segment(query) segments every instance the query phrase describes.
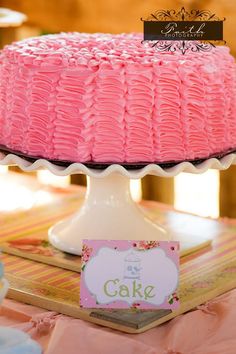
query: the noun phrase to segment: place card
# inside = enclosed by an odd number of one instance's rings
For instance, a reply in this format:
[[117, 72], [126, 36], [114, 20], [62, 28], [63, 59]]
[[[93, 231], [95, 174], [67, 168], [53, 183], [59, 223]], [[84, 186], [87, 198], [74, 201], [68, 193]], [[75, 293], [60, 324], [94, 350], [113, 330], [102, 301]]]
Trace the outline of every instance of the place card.
[[97, 240], [83, 240], [81, 275], [80, 306], [86, 308], [116, 308], [123, 309], [127, 308], [150, 309], [177, 309], [179, 305], [179, 298], [177, 293], [179, 280], [179, 242], [173, 241], [151, 241]]

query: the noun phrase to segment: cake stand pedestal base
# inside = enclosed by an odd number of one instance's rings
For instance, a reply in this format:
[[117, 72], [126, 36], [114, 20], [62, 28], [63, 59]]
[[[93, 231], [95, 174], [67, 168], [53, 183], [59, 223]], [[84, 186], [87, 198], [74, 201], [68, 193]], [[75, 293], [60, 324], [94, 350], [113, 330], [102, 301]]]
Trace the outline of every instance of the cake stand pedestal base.
[[[86, 176], [88, 181], [87, 190], [84, 202], [77, 213], [66, 219], [61, 221], [50, 228], [49, 233], [49, 241], [55, 247], [65, 252], [77, 255], [81, 255], [82, 249], [82, 239], [129, 240], [164, 240], [168, 241], [173, 240], [180, 242], [180, 247], [181, 255], [185, 255], [210, 244], [211, 240], [211, 236], [202, 238], [197, 235], [189, 237], [189, 234], [181, 233], [174, 233], [174, 236], [163, 227], [149, 219], [132, 199], [130, 192], [130, 178], [115, 172], [107, 176], [99, 177]], [[191, 220], [190, 223], [195, 222], [200, 223], [200, 220]], [[197, 217], [192, 216], [193, 219]]]
[[164, 228], [157, 224], [152, 222], [142, 211], [139, 207], [132, 199], [130, 192], [130, 182], [129, 178], [117, 173], [112, 173], [104, 178], [94, 177], [88, 177], [87, 191], [84, 202], [78, 213], [69, 218], [58, 223], [49, 229], [49, 240], [55, 247], [63, 251], [77, 255], [81, 255], [83, 239], [132, 240], [171, 240], [170, 236]]

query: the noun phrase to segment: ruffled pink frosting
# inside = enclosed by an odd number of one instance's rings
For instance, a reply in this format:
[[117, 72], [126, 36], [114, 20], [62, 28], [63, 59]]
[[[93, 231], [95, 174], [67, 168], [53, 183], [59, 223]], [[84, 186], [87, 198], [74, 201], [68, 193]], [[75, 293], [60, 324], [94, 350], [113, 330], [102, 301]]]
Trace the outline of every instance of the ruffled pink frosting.
[[146, 44], [141, 43], [142, 36], [138, 34], [123, 34], [119, 35], [71, 33], [51, 35], [28, 39], [6, 46], [2, 51], [0, 57], [0, 144], [17, 151], [33, 156], [80, 162], [162, 162], [188, 160], [204, 158], [236, 148], [236, 96], [235, 63], [227, 47], [217, 47], [206, 53], [160, 53]]

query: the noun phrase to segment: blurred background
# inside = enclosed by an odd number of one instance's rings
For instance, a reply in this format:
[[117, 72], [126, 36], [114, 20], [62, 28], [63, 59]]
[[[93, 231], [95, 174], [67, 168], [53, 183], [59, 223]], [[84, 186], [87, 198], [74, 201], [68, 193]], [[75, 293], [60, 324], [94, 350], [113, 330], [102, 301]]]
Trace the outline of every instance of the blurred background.
[[[185, 0], [181, 1], [169, 0], [63, 0], [0, 0], [0, 6], [21, 12], [27, 15], [28, 20], [18, 24], [14, 27], [6, 26], [0, 29], [0, 48], [13, 41], [33, 36], [64, 31], [99, 32], [119, 33], [124, 32], [142, 32], [142, 23], [139, 18], [147, 16], [153, 11], [161, 9], [178, 9], [183, 6], [186, 10], [197, 9], [207, 9], [214, 13], [221, 18], [225, 17], [224, 30], [224, 38], [231, 49], [232, 54], [236, 57], [236, 38], [235, 34], [236, 18], [236, 0]], [[222, 172], [211, 170], [202, 175], [194, 175], [183, 173], [175, 178], [163, 178], [148, 176], [139, 181], [131, 181], [132, 195], [136, 200], [145, 199], [155, 200], [173, 205], [175, 208], [203, 216], [217, 217], [221, 216], [236, 217], [236, 167], [232, 166], [229, 170]], [[41, 171], [34, 175], [42, 184], [50, 184], [61, 187], [66, 186], [72, 183], [86, 185], [85, 176], [73, 176], [69, 178], [55, 177], [47, 171]], [[0, 174], [8, 174], [8, 168], [0, 166]], [[4, 189], [4, 185], [0, 186], [0, 194]], [[21, 172], [16, 168], [10, 168], [16, 171]], [[23, 194], [19, 198], [24, 199]]]

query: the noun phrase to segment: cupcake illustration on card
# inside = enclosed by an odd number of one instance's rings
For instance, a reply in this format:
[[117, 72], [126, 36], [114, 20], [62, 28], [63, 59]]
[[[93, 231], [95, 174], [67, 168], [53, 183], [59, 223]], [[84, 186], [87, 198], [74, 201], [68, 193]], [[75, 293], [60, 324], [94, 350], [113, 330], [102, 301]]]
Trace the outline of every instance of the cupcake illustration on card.
[[130, 252], [124, 259], [124, 279], [140, 279], [141, 265], [141, 260], [134, 252]]

